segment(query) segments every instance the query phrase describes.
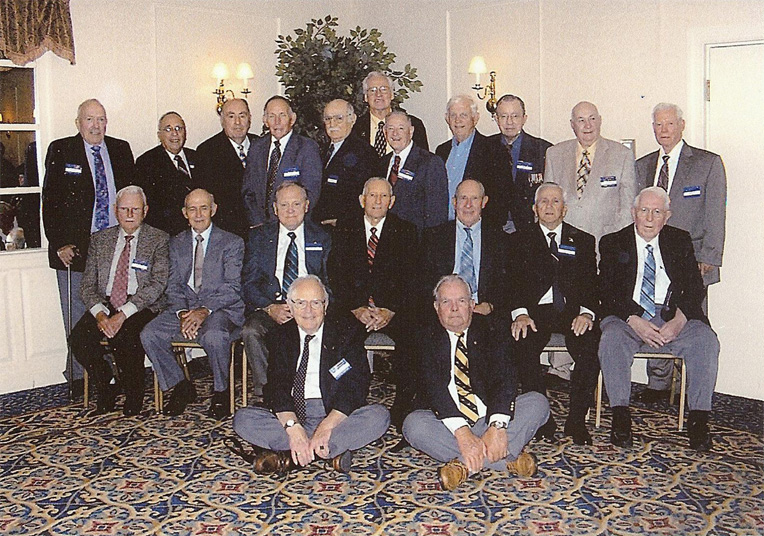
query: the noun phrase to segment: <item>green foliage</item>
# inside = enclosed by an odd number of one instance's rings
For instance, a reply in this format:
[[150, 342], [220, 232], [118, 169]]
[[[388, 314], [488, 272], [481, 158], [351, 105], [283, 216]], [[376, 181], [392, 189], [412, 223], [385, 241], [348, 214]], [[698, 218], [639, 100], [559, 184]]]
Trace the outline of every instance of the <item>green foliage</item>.
[[276, 41], [278, 62], [276, 66], [276, 74], [284, 87], [286, 96], [292, 101], [298, 117], [296, 130], [317, 140], [324, 136], [322, 117], [323, 106], [332, 99], [342, 98], [352, 103], [358, 112], [365, 109], [362, 88], [362, 81], [370, 71], [380, 71], [390, 76], [394, 82], [394, 105], [398, 105], [408, 98], [410, 91], [420, 92], [422, 84], [417, 78], [417, 69], [408, 64], [401, 70], [390, 69], [396, 58], [395, 53], [389, 52], [378, 29], [353, 28], [348, 36], [338, 36], [336, 30], [338, 19], [329, 15], [322, 19], [312, 19], [304, 29], [294, 29], [294, 35], [279, 35]]

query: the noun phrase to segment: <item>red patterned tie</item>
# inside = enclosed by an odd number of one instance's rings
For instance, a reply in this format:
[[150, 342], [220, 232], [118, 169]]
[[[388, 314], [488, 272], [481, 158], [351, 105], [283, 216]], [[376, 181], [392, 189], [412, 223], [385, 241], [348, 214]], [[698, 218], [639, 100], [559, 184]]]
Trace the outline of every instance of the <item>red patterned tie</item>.
[[399, 155], [394, 156], [393, 164], [388, 179], [392, 186], [396, 186], [395, 185], [398, 179], [398, 173], [400, 164], [400, 160], [401, 160]]
[[130, 262], [130, 242], [134, 237], [131, 235], [125, 235], [125, 244], [119, 258], [115, 272], [110, 298], [110, 302], [115, 309], [117, 309], [126, 303], [127, 299], [128, 277], [129, 279], [128, 270]]

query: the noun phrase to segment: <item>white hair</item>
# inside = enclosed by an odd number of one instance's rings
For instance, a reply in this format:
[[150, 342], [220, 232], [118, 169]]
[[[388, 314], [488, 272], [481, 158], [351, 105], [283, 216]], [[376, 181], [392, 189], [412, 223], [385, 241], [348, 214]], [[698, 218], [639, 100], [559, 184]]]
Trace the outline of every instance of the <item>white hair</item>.
[[459, 102], [467, 102], [469, 105], [473, 116], [478, 114], [478, 109], [477, 104], [473, 98], [469, 95], [463, 94], [459, 94], [452, 97], [448, 100], [446, 110], [447, 115], [450, 111], [451, 107], [455, 104]]
[[122, 196], [130, 194], [135, 194], [140, 195], [143, 201], [144, 206], [147, 205], [147, 201], [146, 196], [144, 190], [139, 186], [135, 185], [131, 185], [123, 188], [117, 192], [116, 197], [116, 203], [118, 203]]
[[655, 105], [652, 111], [652, 120], [655, 121], [655, 117], [658, 112], [670, 110], [674, 111], [677, 118], [680, 122], [683, 118], [683, 111], [679, 106], [675, 104], [662, 102]]
[[551, 187], [557, 188], [561, 191], [564, 205], [567, 203], [567, 195], [564, 189], [558, 184], [552, 181], [546, 181], [539, 186], [536, 191], [534, 198], [534, 204], [538, 203], [539, 196], [541, 195], [541, 191], [544, 189], [553, 188]]
[[660, 197], [663, 201], [664, 206], [664, 210], [670, 210], [670, 199], [668, 194], [666, 190], [661, 187], [657, 186], [652, 186], [643, 189], [639, 193], [634, 200], [633, 207], [637, 208], [643, 194], [648, 193], [653, 193]]

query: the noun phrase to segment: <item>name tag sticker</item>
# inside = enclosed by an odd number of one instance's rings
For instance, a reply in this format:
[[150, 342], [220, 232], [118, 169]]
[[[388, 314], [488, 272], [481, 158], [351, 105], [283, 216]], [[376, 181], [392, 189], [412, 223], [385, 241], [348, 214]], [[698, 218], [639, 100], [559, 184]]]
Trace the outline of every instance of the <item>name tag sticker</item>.
[[329, 371], [332, 376], [337, 380], [338, 380], [352, 368], [350, 364], [344, 358], [336, 364], [332, 367], [331, 367]]
[[606, 187], [616, 187], [617, 185], [617, 180], [615, 176], [604, 176], [600, 178], [601, 187], [605, 188]]
[[415, 176], [415, 173], [409, 170], [403, 169], [401, 170], [400, 170], [398, 174], [398, 178], [401, 179], [408, 181], [412, 181]]
[[307, 251], [315, 251], [319, 252], [323, 251], [323, 246], [321, 243], [313, 242], [314, 243], [310, 243], [306, 244], [305, 249]]
[[189, 167], [190, 169], [194, 169], [195, 168], [195, 164], [193, 164], [189, 163]]
[[327, 178], [327, 183], [330, 184], [337, 184], [338, 182], [338, 176], [336, 176], [332, 175]]
[[558, 249], [558, 253], [562, 255], [569, 256], [575, 256], [576, 250], [577, 249], [573, 246], [565, 245], [560, 245]]
[[65, 164], [65, 174], [78, 175], [82, 174], [82, 168], [80, 165], [74, 164]]
[[300, 170], [297, 168], [290, 168], [285, 170], [283, 175], [285, 179], [294, 180], [295, 180], [300, 177]]
[[518, 159], [517, 165], [517, 169], [520, 170], [529, 172], [533, 170], [533, 166], [532, 163], [519, 160]]
[[684, 187], [683, 190], [683, 197], [687, 198], [690, 197], [700, 197], [701, 195], [701, 190], [700, 186], [692, 186], [688, 187]]
[[148, 270], [149, 263], [146, 261], [141, 261], [137, 259], [135, 259], [131, 264], [131, 268], [137, 270], [144, 271], [144, 272]]

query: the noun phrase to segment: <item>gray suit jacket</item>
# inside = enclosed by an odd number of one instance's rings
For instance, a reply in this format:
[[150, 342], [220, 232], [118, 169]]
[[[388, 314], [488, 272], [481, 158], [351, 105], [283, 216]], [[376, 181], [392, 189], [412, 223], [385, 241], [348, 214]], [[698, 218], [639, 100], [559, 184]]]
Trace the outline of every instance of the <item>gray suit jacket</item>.
[[213, 225], [205, 254], [201, 288], [198, 295], [188, 284], [193, 266], [194, 239], [191, 229], [181, 232], [170, 240], [170, 273], [166, 294], [168, 301], [168, 309], [174, 312], [204, 307], [214, 312], [225, 312], [234, 324], [241, 326], [244, 322], [244, 303], [241, 297], [241, 274], [244, 252], [244, 240], [238, 236]]
[[547, 149], [544, 180], [558, 183], [566, 193], [568, 210], [565, 222], [595, 236], [597, 241], [606, 234], [615, 232], [632, 222], [631, 209], [634, 199], [638, 193], [635, 176], [635, 164], [632, 151], [617, 141], [601, 138], [597, 142], [595, 155], [588, 181], [584, 189], [582, 198], [578, 199], [576, 191], [576, 179], [578, 164], [576, 157], [577, 139], [567, 140]]
[[[162, 306], [162, 296], [168, 281], [169, 263], [168, 234], [145, 223], [141, 226], [134, 259], [148, 264], [148, 270], [136, 270], [138, 286], [137, 291], [128, 301], [136, 306], [139, 311], [146, 308], [158, 313]], [[91, 237], [86, 265], [81, 284], [81, 296], [87, 310], [99, 303], [106, 304], [107, 300], [106, 292], [112, 263], [119, 234], [120, 226], [114, 226], [95, 233]]]
[[[671, 212], [670, 225], [690, 232], [697, 261], [706, 263], [716, 267], [704, 276], [704, 284], [709, 285], [719, 281], [719, 268], [722, 264], [722, 256], [725, 237], [726, 197], [726, 173], [721, 158], [716, 154], [690, 146], [685, 143], [681, 151], [669, 194], [671, 201]], [[658, 164], [659, 150], [639, 158], [636, 164], [637, 179], [639, 189], [653, 185]]]

